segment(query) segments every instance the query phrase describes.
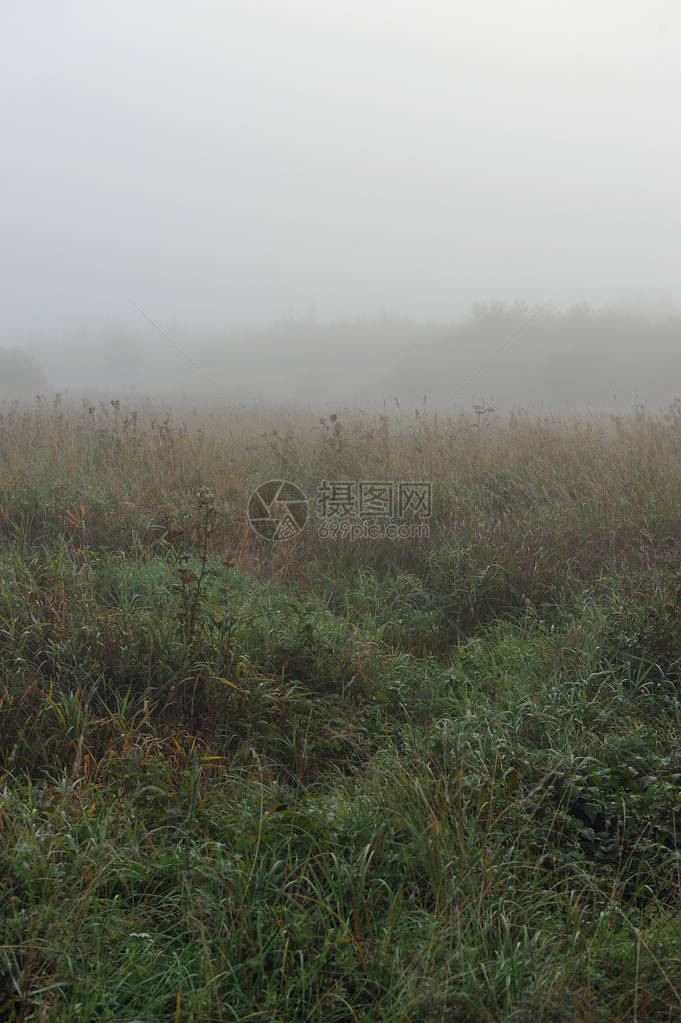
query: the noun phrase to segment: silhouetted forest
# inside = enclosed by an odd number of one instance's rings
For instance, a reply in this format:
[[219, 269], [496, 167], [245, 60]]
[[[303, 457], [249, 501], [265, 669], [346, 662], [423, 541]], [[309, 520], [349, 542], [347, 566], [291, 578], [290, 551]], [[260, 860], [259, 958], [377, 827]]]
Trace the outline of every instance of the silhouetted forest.
[[680, 355], [681, 315], [668, 309], [575, 306], [563, 311], [547, 307], [532, 319], [539, 307], [492, 303], [475, 305], [467, 317], [456, 323], [419, 323], [391, 315], [326, 323], [309, 318], [253, 329], [193, 333], [186, 328], [158, 324], [167, 337], [145, 324], [137, 334], [113, 327], [36, 340], [29, 352], [0, 350], [0, 396], [24, 398], [41, 389], [55, 390], [74, 395], [139, 394], [219, 403], [223, 394], [234, 400], [378, 407], [387, 402], [437, 411], [445, 405], [466, 406], [479, 402], [505, 410], [512, 407], [613, 409], [643, 402], [655, 405], [669, 403], [681, 393]]

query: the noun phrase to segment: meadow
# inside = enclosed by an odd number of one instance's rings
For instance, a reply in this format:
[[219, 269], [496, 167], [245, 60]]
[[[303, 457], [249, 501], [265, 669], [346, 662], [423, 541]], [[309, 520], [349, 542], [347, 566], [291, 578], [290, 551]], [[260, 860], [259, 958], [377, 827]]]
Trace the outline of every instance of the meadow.
[[[203, 411], [110, 401], [70, 406], [58, 398], [0, 409], [0, 1018], [15, 1021], [287, 1021], [417, 1023], [668, 1021], [681, 1019], [681, 859], [677, 836], [681, 786], [681, 405], [590, 419], [479, 410], [438, 417], [393, 406], [380, 414], [294, 410]], [[261, 540], [246, 520], [249, 495], [269, 479], [291, 480], [311, 499], [323, 481], [426, 481], [433, 489], [427, 536], [346, 540], [322, 535], [313, 499], [305, 528], [287, 542]]]

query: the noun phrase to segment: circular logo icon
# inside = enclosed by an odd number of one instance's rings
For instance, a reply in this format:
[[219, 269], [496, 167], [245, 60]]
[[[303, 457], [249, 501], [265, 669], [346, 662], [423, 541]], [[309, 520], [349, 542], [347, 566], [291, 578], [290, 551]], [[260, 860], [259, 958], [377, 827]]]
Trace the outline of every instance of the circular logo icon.
[[259, 536], [272, 541], [289, 540], [296, 536], [306, 524], [309, 512], [308, 500], [299, 487], [289, 481], [271, 480], [260, 485], [253, 493], [248, 501], [247, 514], [250, 526]]

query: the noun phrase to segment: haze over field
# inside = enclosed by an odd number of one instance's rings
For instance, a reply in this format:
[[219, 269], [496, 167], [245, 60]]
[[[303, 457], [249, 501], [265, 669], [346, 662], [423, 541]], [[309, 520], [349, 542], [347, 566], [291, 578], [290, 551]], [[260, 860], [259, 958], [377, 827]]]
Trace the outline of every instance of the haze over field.
[[681, 269], [680, 0], [7, 0], [0, 6], [0, 1023], [111, 1020], [520, 1023], [681, 1023]]
[[[131, 299], [229, 395], [345, 402], [447, 400], [547, 301], [549, 308], [461, 395], [461, 402], [630, 404], [634, 400], [665, 402], [681, 393], [674, 377], [680, 336], [679, 303], [681, 146], [676, 128], [680, 75], [681, 11], [671, 0], [552, 3], [485, 1], [475, 4], [397, 0], [202, 2], [188, 5], [147, 0], [134, 4], [28, 1], [4, 3], [0, 14], [1, 112], [3, 132], [0, 349], [24, 346], [37, 354], [52, 388], [210, 393], [206, 383], [130, 304]], [[588, 316], [573, 309], [581, 302], [597, 310]], [[477, 312], [474, 303], [503, 303]]]

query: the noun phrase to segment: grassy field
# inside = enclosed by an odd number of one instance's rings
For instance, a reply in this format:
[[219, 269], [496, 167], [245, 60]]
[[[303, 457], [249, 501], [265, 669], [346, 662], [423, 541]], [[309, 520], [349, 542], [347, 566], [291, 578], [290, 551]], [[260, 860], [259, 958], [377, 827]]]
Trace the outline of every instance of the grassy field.
[[[244, 416], [128, 407], [115, 402], [68, 408], [58, 400], [0, 412], [0, 1018], [16, 1021], [381, 1021], [385, 1023], [681, 1020], [681, 860], [677, 827], [681, 804], [681, 407], [589, 421], [478, 412], [440, 420], [394, 408], [384, 415], [245, 412]], [[433, 485], [428, 534], [417, 539], [334, 539], [320, 535], [318, 507], [294, 540], [274, 543], [259, 539], [245, 518], [249, 494], [267, 479], [290, 479], [312, 499], [323, 481], [426, 481]]]

